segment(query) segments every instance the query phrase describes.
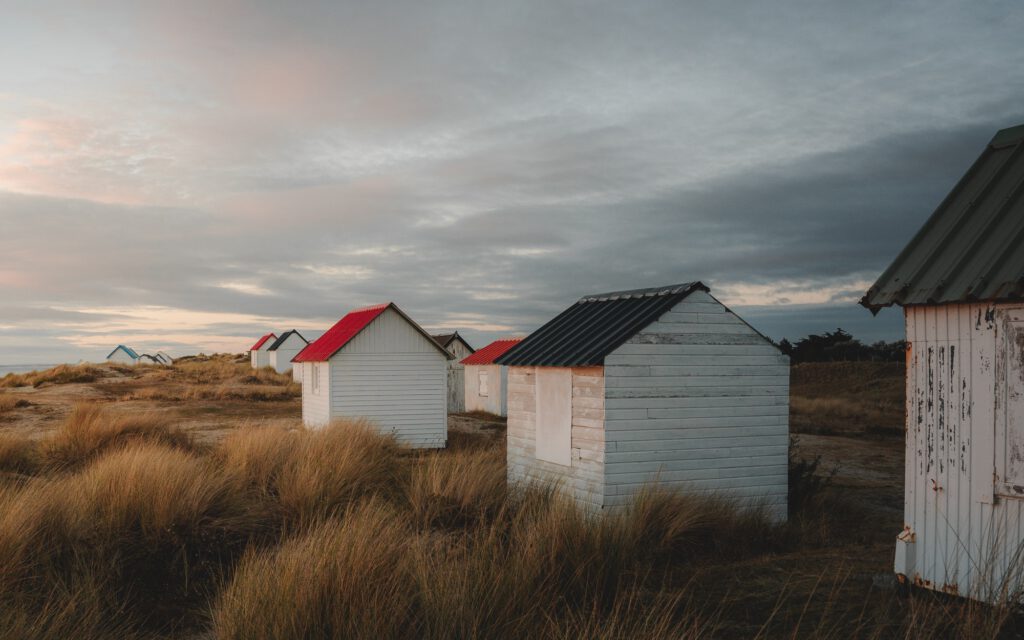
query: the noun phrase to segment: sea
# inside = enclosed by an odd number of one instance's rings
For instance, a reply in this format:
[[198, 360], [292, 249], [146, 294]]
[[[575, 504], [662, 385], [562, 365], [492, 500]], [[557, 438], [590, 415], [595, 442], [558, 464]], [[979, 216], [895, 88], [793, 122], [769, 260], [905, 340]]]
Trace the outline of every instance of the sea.
[[23, 373], [40, 370], [46, 370], [57, 365], [51, 364], [14, 364], [8, 365], [0, 364], [0, 378], [11, 373]]

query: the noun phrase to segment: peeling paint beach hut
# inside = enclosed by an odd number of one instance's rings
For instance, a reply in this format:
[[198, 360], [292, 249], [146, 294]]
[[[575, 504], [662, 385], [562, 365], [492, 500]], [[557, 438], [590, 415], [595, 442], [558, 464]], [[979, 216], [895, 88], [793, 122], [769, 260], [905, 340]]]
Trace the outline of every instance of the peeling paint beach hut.
[[252, 368], [257, 369], [270, 366], [270, 362], [269, 347], [277, 337], [274, 333], [268, 333], [261, 337], [257, 342], [253, 344], [249, 351], [251, 364]]
[[460, 413], [466, 411], [465, 397], [464, 366], [460, 363], [463, 359], [475, 352], [471, 345], [456, 331], [449, 333], [433, 335], [432, 338], [437, 342], [453, 357], [448, 364], [447, 403], [449, 413]]
[[496, 340], [460, 361], [464, 367], [465, 389], [465, 410], [469, 412], [480, 411], [502, 416], [507, 415], [507, 397], [506, 393], [508, 368], [495, 363], [495, 360], [521, 341], [519, 338]]
[[495, 361], [508, 367], [507, 473], [510, 482], [545, 480], [557, 482], [581, 503], [596, 509], [624, 505], [647, 482], [688, 492], [715, 492], [744, 501], [760, 501], [780, 521], [787, 512], [789, 360], [770, 342], [711, 295], [705, 284], [693, 283], [585, 296]]
[[[297, 331], [293, 329], [283, 333], [279, 337], [272, 341], [268, 348], [269, 356], [269, 366], [273, 367], [278, 373], [284, 373], [293, 369], [292, 360], [309, 342]], [[301, 381], [301, 376], [297, 377], [293, 374], [293, 379]]]
[[118, 344], [106, 357], [106, 361], [119, 364], [136, 365], [139, 361], [140, 356], [132, 349], [122, 344]]
[[907, 582], [994, 603], [1024, 588], [1024, 560], [1020, 553], [1024, 539], [1024, 198], [1024, 126], [1000, 130], [916, 235], [860, 301], [874, 312], [889, 305], [903, 306], [907, 344], [904, 526], [896, 540], [895, 571]]
[[445, 447], [447, 439], [447, 412], [446, 393], [448, 352], [415, 322], [391, 302], [355, 310], [347, 314], [319, 338], [307, 345], [292, 361], [302, 368], [302, 416], [305, 424], [313, 427], [322, 426], [337, 418], [367, 418], [383, 432], [394, 434], [399, 441], [418, 448]]

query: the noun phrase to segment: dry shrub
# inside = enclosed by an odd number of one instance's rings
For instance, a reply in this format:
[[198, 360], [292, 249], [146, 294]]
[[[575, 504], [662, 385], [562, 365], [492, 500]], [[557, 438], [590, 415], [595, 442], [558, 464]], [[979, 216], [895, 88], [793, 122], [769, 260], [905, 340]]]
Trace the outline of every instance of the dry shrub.
[[39, 387], [45, 384], [60, 384], [93, 382], [109, 375], [108, 371], [98, 366], [89, 364], [81, 364], [77, 365], [61, 365], [42, 371], [35, 371], [22, 374], [8, 374], [0, 379], [0, 387], [15, 387], [28, 386]]
[[370, 496], [397, 497], [406, 479], [407, 466], [403, 451], [393, 437], [382, 435], [365, 422], [341, 420], [319, 430], [298, 429], [294, 432], [273, 428], [247, 430], [225, 440], [217, 450], [226, 468], [266, 494], [273, 497], [288, 523], [307, 526], [342, 512], [355, 500]]
[[0, 434], [0, 472], [9, 472], [27, 475], [35, 473], [39, 465], [39, 458], [36, 443], [30, 439], [9, 434]]
[[30, 402], [24, 399], [9, 395], [0, 395], [0, 414], [18, 408], [30, 406]]
[[167, 417], [151, 413], [126, 413], [109, 411], [101, 405], [93, 403], [82, 403], [75, 406], [71, 414], [56, 433], [40, 442], [40, 454], [43, 462], [51, 468], [62, 469], [73, 468], [113, 448], [140, 441], [156, 442], [175, 448], [186, 450], [193, 448], [193, 442], [188, 433], [171, 425]]
[[422, 526], [462, 527], [494, 517], [506, 502], [506, 473], [504, 452], [500, 449], [490, 448], [431, 454], [427, 455], [414, 467], [407, 491], [407, 498], [415, 519]]
[[76, 473], [36, 480], [0, 495], [0, 604], [28, 610], [51, 603], [54, 594], [73, 594], [75, 607], [87, 612], [101, 611], [110, 620], [128, 621], [136, 628], [162, 629], [196, 624], [195, 613], [224, 569], [251, 538], [265, 529], [265, 520], [246, 494], [205, 460], [191, 454], [152, 443], [140, 443], [108, 454]]
[[133, 390], [123, 396], [121, 400], [173, 401], [171, 402], [208, 400], [221, 401], [241, 400], [246, 401], [287, 401], [301, 397], [301, 385], [290, 381], [288, 385], [279, 386], [264, 385], [256, 386], [244, 386], [223, 384], [218, 386], [201, 385], [184, 385], [163, 384], [159, 386], [145, 387]]
[[303, 535], [287, 541], [276, 549], [246, 557], [221, 595], [213, 616], [215, 636], [220, 639], [250, 640], [292, 638], [404, 638], [417, 636], [410, 624], [414, 584], [410, 577], [407, 548], [412, 533], [403, 519], [388, 506], [376, 499], [346, 511], [340, 519], [322, 523]]

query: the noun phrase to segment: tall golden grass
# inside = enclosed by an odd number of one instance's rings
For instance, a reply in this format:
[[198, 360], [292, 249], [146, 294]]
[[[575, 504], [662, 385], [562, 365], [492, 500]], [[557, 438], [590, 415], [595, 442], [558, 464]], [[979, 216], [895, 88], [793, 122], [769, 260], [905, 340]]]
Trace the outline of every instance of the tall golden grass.
[[138, 415], [83, 404], [53, 436], [37, 441], [0, 435], [0, 483], [0, 638], [366, 638], [699, 638], [728, 636], [738, 607], [755, 621], [742, 635], [754, 637], [996, 637], [1019, 630], [1010, 609], [923, 595], [906, 600], [850, 598], [847, 583], [830, 578], [827, 565], [810, 591], [757, 594], [770, 610], [734, 603], [717, 576], [758, 566], [771, 568], [776, 554], [808, 553], [802, 564], [835, 540], [804, 529], [844, 508], [840, 504], [809, 500], [791, 524], [774, 524], [759, 510], [710, 495], [685, 495], [649, 489], [640, 493], [629, 507], [608, 513], [586, 512], [551, 486], [506, 486], [502, 443], [465, 439], [444, 452], [414, 452], [360, 422], [341, 422], [315, 432], [294, 424], [239, 428], [214, 446], [200, 447], [158, 414]]
[[6, 395], [0, 395], [0, 414], [18, 408], [30, 406], [30, 404], [28, 400], [14, 396], [4, 394]]
[[89, 364], [81, 364], [79, 365], [60, 365], [46, 370], [29, 372], [22, 374], [8, 374], [0, 379], [0, 387], [20, 387], [27, 386], [38, 387], [48, 384], [60, 384], [93, 382], [109, 375], [113, 368], [109, 366], [105, 368]]

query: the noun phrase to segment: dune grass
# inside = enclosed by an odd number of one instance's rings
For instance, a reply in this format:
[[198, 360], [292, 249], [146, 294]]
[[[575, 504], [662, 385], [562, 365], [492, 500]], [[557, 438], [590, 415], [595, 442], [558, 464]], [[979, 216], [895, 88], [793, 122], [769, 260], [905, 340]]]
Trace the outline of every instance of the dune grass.
[[8, 374], [0, 379], [0, 387], [22, 387], [26, 386], [39, 387], [48, 384], [60, 384], [93, 382], [109, 375], [112, 367], [104, 368], [96, 365], [88, 364], [78, 365], [61, 365], [42, 371], [35, 371], [22, 374]]
[[30, 406], [31, 404], [28, 400], [10, 395], [3, 394], [5, 395], [0, 395], [0, 414], [16, 409]]
[[[798, 479], [799, 498], [787, 524], [775, 524], [755, 505], [741, 506], [720, 496], [643, 490], [627, 508], [602, 514], [582, 510], [552, 486], [507, 486], [503, 438], [452, 432], [446, 451], [410, 451], [361, 422], [340, 422], [316, 431], [286, 420], [270, 426], [239, 426], [216, 445], [200, 446], [163, 415], [83, 403], [54, 434], [36, 440], [0, 433], [0, 638], [220, 638], [659, 638], [768, 637], [875, 638], [1011, 637], [1022, 629], [1013, 610], [925, 593], [901, 601], [892, 594], [858, 591], [834, 558], [837, 549], [852, 556], [876, 551], [849, 543], [863, 514], [824, 483]], [[254, 372], [243, 362], [214, 358], [145, 373], [185, 387], [287, 388], [291, 381], [273, 372]]]

